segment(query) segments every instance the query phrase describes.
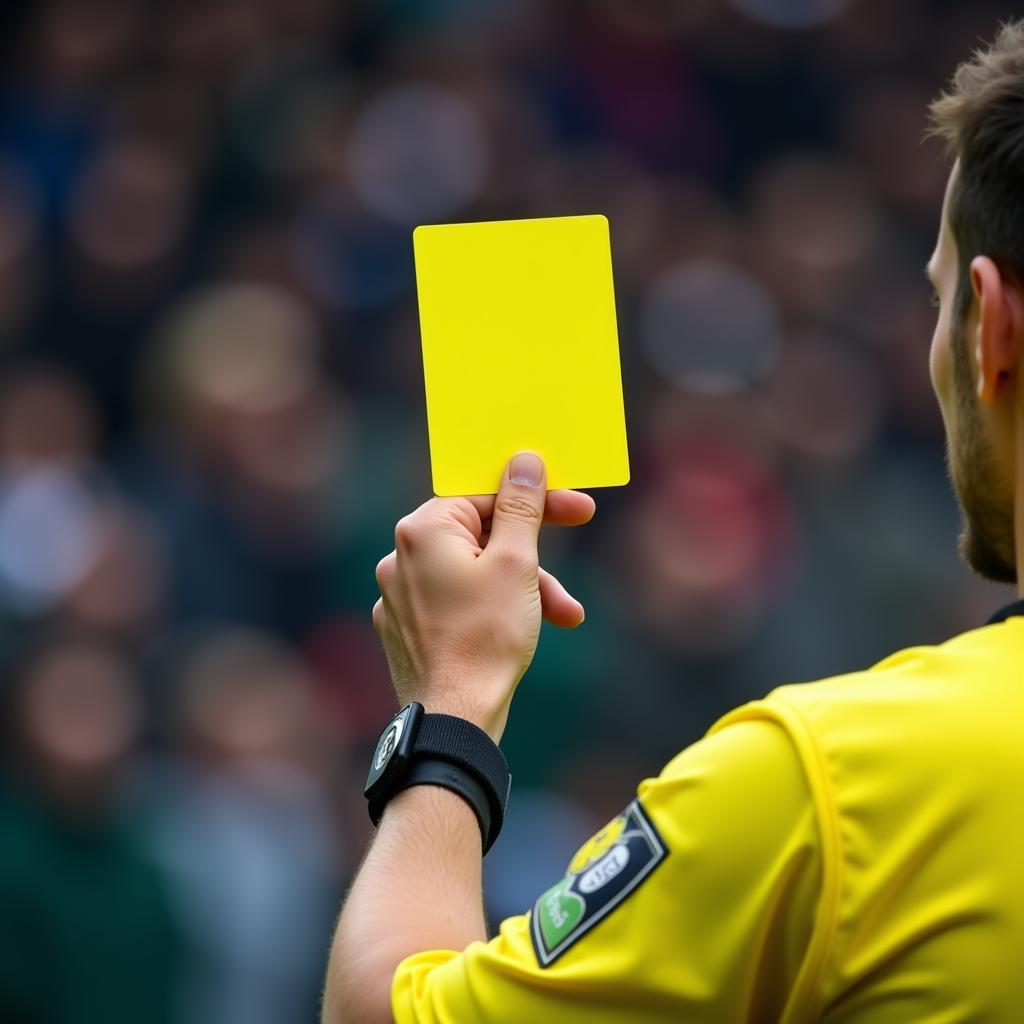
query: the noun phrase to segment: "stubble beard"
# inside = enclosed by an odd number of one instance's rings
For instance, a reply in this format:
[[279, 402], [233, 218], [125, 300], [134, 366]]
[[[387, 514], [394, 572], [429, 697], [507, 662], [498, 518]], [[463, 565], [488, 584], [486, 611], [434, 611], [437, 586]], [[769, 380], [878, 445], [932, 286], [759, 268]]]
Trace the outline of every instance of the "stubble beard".
[[1013, 500], [1000, 494], [998, 469], [989, 443], [982, 430], [967, 351], [966, 332], [961, 324], [952, 338], [953, 378], [957, 431], [956, 447], [947, 439], [946, 455], [947, 467], [962, 514], [962, 528], [958, 540], [960, 556], [977, 575], [996, 583], [1017, 584]]

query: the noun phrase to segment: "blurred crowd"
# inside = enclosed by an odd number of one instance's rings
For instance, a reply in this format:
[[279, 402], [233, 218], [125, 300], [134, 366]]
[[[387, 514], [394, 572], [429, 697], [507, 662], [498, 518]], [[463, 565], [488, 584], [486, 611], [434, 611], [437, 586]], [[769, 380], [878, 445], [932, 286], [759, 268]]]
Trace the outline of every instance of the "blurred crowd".
[[491, 917], [525, 910], [583, 838], [627, 802], [635, 785], [732, 707], [782, 684], [865, 667], [896, 648], [937, 641], [980, 622], [1009, 596], [972, 578], [956, 558], [957, 510], [945, 477], [942, 430], [926, 365], [934, 315], [921, 271], [935, 238], [947, 170], [938, 144], [923, 138], [928, 101], [1009, 8], [977, 0], [39, 0], [4, 4], [0, 19], [0, 638], [3, 766], [0, 781], [0, 1019], [10, 1023], [288, 1024], [314, 1020], [332, 916], [370, 831], [361, 795], [369, 747], [393, 708], [386, 661], [371, 625], [376, 562], [392, 549], [394, 522], [432, 496], [410, 235], [415, 224], [602, 212], [610, 218], [632, 474], [628, 487], [595, 492], [599, 511], [588, 527], [544, 533], [541, 559], [587, 607], [578, 631], [544, 628], [536, 659], [520, 686], [505, 745], [515, 783], [506, 831], [485, 864]]

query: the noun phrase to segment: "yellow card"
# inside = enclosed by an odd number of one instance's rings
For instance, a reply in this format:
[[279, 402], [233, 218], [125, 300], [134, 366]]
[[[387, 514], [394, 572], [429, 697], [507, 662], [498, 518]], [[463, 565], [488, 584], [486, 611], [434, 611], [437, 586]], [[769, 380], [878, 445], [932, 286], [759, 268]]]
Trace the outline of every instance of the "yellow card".
[[414, 241], [433, 488], [436, 495], [496, 494], [507, 460], [518, 450], [531, 449], [542, 455], [548, 468], [548, 488], [587, 488], [627, 484], [629, 470], [608, 226], [604, 215], [417, 226]]

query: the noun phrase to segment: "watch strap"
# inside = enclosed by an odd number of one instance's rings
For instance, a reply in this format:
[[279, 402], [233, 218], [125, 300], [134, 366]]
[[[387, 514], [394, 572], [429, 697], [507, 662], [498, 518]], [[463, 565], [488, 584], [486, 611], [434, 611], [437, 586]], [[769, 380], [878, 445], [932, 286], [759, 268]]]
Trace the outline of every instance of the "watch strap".
[[[500, 748], [484, 730], [465, 719], [445, 714], [425, 714], [422, 720], [413, 750], [413, 767], [422, 759], [440, 759], [466, 772], [483, 790], [486, 798], [490, 827], [484, 831], [483, 815], [477, 810], [483, 837], [483, 853], [487, 852], [501, 830], [510, 791], [511, 780], [506, 759]], [[468, 799], [466, 792], [455, 790]]]
[[495, 794], [503, 809], [507, 801], [509, 778], [508, 764], [501, 749], [484, 730], [465, 719], [449, 715], [431, 713], [423, 716], [413, 749], [413, 756], [417, 758], [434, 756], [455, 764], [477, 777], [478, 781]]
[[472, 807], [480, 825], [484, 854], [488, 851], [502, 828], [511, 780], [506, 760], [500, 748], [484, 730], [465, 719], [445, 714], [422, 714], [421, 705], [412, 704], [406, 707], [420, 709], [409, 721], [409, 731], [393, 745], [395, 764], [389, 772], [386, 760], [383, 767], [376, 765], [387, 746], [385, 740], [402, 713], [383, 732], [377, 746], [366, 790], [370, 819], [377, 825], [389, 800], [399, 792], [413, 785], [430, 784], [439, 785], [461, 795]]

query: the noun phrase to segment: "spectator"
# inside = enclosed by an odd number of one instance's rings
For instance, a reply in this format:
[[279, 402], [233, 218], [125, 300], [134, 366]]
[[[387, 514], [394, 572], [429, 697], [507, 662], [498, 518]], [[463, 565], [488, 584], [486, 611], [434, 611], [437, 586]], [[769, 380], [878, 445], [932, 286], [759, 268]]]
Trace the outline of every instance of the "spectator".
[[7, 757], [0, 795], [0, 1019], [16, 1024], [66, 1024], [172, 1022], [181, 940], [170, 907], [165, 877], [145, 848], [141, 818], [124, 801], [140, 733], [142, 709], [132, 668], [114, 648], [84, 635], [41, 638], [26, 654], [4, 688]]
[[160, 812], [154, 823], [153, 847], [172, 875], [175, 900], [185, 924], [188, 949], [180, 1024], [272, 1024], [313, 1019], [318, 996], [322, 951], [327, 941], [340, 884], [341, 863], [317, 748], [309, 677], [287, 648], [262, 633], [235, 629], [211, 634], [186, 655], [177, 690], [176, 741], [158, 786]]

